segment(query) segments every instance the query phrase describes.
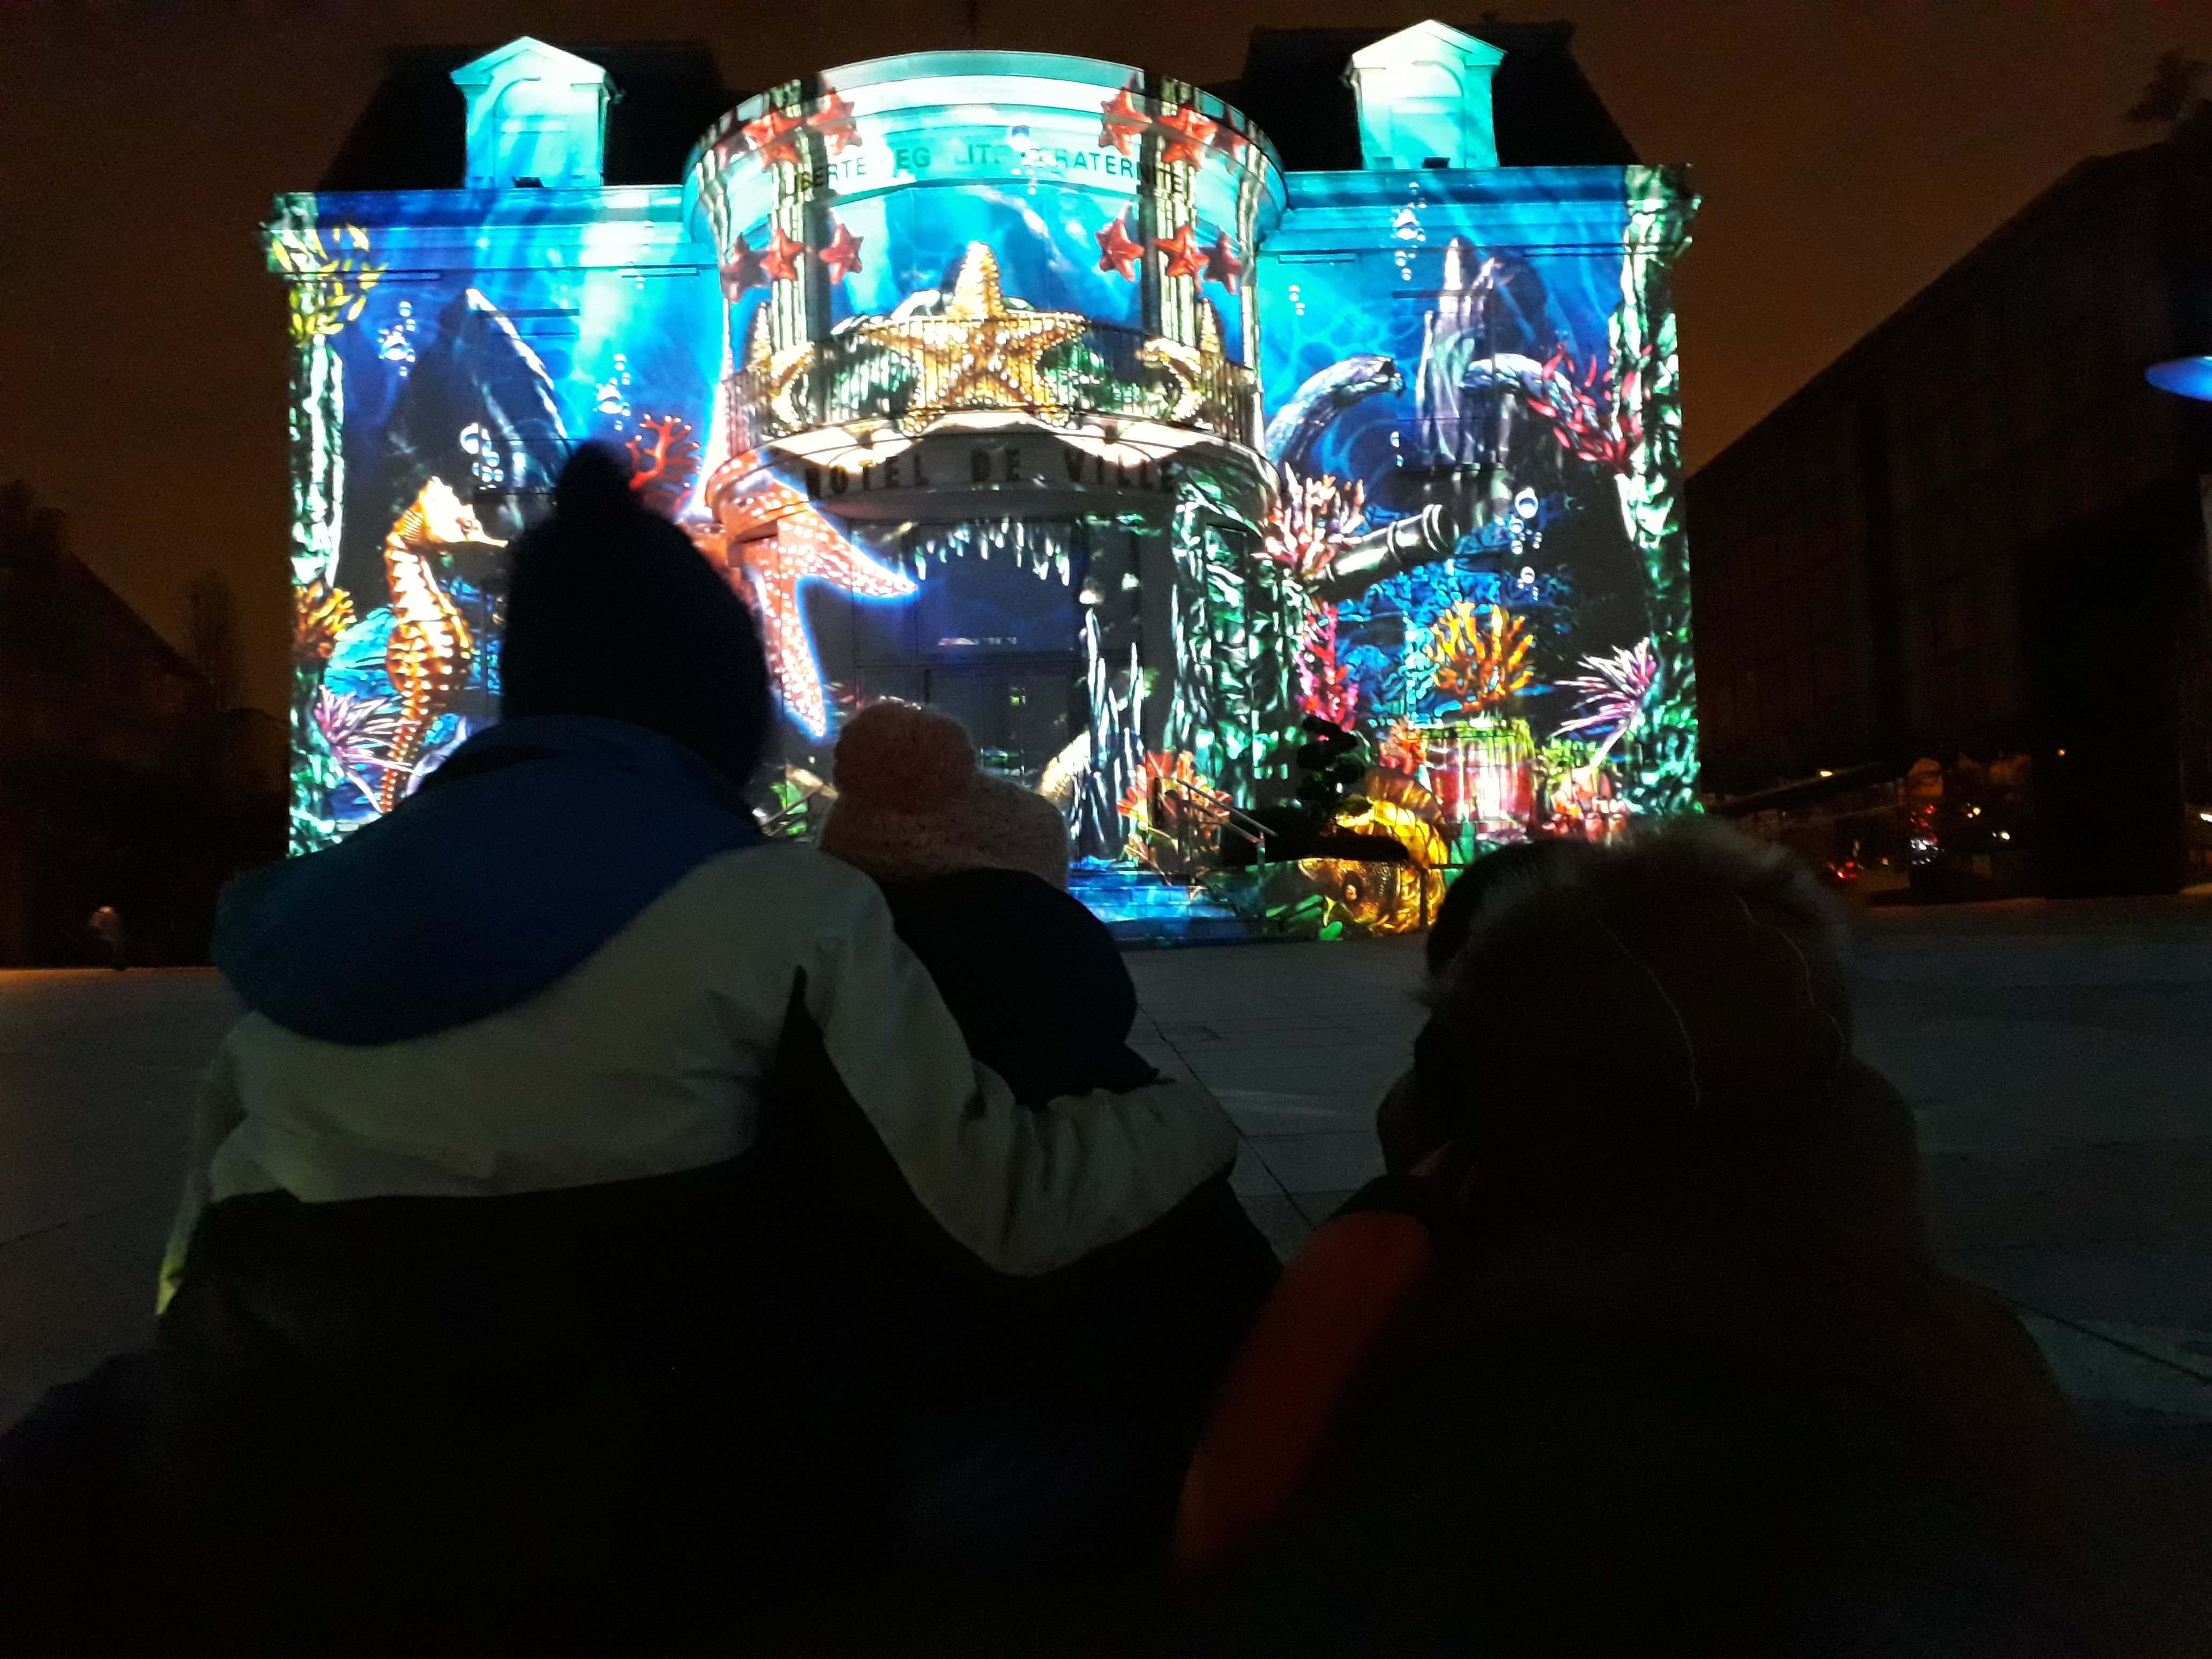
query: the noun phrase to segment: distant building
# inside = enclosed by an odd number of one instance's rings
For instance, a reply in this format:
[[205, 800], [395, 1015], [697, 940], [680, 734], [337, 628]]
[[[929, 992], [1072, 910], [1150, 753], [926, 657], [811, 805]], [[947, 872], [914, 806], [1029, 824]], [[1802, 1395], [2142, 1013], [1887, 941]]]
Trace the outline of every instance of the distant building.
[[2212, 347], [2212, 125], [2198, 120], [2166, 142], [2079, 166], [1698, 473], [1689, 487], [1705, 791], [1718, 810], [1751, 818], [1823, 860], [1911, 883], [1929, 894], [2158, 892], [2203, 879], [2212, 805], [2212, 616], [2207, 581], [2206, 477], [2212, 473], [2212, 416], [2144, 382], [2149, 364]]
[[276, 721], [253, 709], [223, 710], [196, 669], [64, 547], [58, 514], [39, 508], [24, 485], [0, 486], [0, 967], [103, 962], [106, 948], [89, 927], [94, 910], [110, 905], [120, 915], [128, 959], [147, 964], [202, 960], [218, 887], [239, 866], [282, 853], [283, 737]]

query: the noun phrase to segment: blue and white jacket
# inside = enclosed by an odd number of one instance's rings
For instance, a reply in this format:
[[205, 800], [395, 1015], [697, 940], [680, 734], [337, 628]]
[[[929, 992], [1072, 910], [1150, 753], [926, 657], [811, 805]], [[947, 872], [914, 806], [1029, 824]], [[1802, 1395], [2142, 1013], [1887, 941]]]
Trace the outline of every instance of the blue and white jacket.
[[1024, 1108], [995, 1074], [975, 1064], [927, 972], [897, 939], [880, 891], [866, 877], [805, 846], [764, 843], [738, 793], [682, 746], [640, 727], [585, 717], [512, 720], [474, 738], [399, 811], [330, 850], [255, 873], [228, 897], [218, 927], [215, 959], [249, 1011], [227, 1036], [204, 1084], [183, 1202], [162, 1271], [165, 1306], [187, 1271], [187, 1249], [210, 1207], [272, 1193], [314, 1206], [378, 1199], [499, 1197], [638, 1183], [741, 1162], [763, 1135], [763, 1090], [793, 1017], [810, 1019], [842, 1083], [921, 1206], [950, 1237], [996, 1270], [1030, 1276], [1060, 1267], [1153, 1223], [1233, 1159], [1234, 1130], [1208, 1097], [1176, 1081]]

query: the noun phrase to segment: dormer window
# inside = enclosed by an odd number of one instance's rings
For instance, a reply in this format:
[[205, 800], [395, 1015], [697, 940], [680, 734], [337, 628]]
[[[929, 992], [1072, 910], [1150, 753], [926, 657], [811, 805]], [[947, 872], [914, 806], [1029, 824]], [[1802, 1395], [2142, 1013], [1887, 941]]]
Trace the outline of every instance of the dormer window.
[[1498, 165], [1492, 103], [1492, 79], [1505, 53], [1486, 42], [1435, 21], [1425, 21], [1353, 53], [1346, 74], [1356, 94], [1364, 167], [1371, 170], [1494, 167]]
[[470, 188], [599, 187], [604, 182], [605, 117], [612, 90], [605, 70], [597, 64], [526, 36], [453, 72], [452, 78], [467, 100], [467, 184]]

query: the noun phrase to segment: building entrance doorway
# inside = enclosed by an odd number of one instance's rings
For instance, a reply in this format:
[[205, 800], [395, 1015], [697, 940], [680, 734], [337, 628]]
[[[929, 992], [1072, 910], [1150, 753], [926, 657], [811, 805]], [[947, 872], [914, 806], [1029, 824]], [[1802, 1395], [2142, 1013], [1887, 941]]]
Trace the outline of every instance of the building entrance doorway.
[[920, 590], [910, 601], [852, 604], [847, 611], [849, 664], [831, 674], [851, 687], [856, 706], [892, 696], [936, 707], [959, 720], [973, 737], [986, 769], [1033, 788], [1054, 758], [1087, 728], [1079, 599], [1085, 565], [1067, 526], [904, 526], [878, 556], [917, 575]]

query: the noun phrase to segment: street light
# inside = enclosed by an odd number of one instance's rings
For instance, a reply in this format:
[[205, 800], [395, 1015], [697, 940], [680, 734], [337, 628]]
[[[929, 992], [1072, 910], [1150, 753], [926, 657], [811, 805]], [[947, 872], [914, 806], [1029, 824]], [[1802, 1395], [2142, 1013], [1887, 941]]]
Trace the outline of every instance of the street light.
[[2212, 402], [2212, 356], [2203, 356], [2179, 358], [2153, 365], [2145, 371], [2146, 378], [2156, 388], [2197, 400]]

